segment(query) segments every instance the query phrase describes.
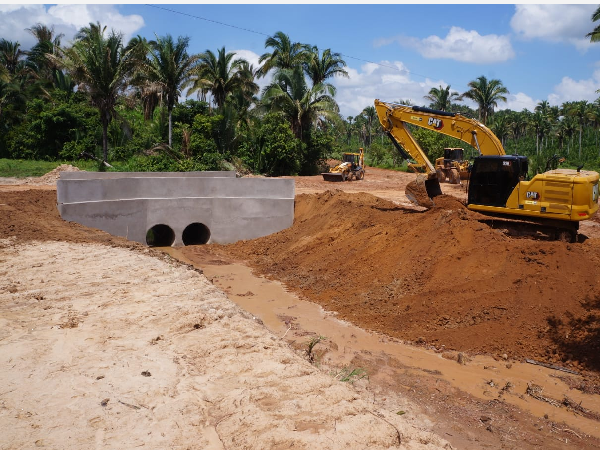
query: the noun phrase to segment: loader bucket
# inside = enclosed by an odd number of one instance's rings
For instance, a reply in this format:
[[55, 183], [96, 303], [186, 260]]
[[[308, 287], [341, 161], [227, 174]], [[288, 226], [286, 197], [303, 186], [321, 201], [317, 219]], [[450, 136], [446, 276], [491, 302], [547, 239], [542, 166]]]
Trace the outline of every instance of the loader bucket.
[[427, 179], [427, 175], [419, 174], [416, 179], [408, 184], [405, 189], [405, 194], [410, 201], [418, 206], [429, 208], [434, 206], [432, 199], [437, 196], [442, 194], [442, 193], [438, 178]]
[[344, 181], [344, 177], [342, 173], [322, 173], [323, 179], [326, 181], [331, 181], [335, 182], [340, 181]]

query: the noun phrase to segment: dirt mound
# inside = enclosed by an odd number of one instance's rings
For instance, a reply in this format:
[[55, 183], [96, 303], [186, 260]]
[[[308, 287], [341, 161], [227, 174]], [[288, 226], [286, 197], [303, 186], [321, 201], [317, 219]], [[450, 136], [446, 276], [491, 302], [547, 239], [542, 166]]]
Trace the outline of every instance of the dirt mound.
[[71, 242], [90, 242], [103, 243], [111, 245], [132, 247], [140, 245], [121, 238], [115, 237], [103, 231], [83, 226], [73, 222], [66, 222], [60, 216], [57, 206], [56, 190], [43, 190], [32, 189], [20, 191], [3, 191], [0, 200], [0, 235], [1, 239], [12, 238], [19, 242], [27, 242], [33, 240], [62, 241]]
[[255, 240], [217, 247], [232, 256], [247, 261], [261, 272], [283, 281], [290, 288], [360, 326], [407, 340], [463, 351], [539, 359], [600, 370], [600, 333], [595, 321], [600, 303], [600, 277], [594, 269], [600, 260], [600, 240], [589, 239], [583, 243], [572, 244], [525, 239], [513, 239], [477, 220], [480, 216], [466, 209], [460, 201], [450, 196], [436, 197], [435, 208], [423, 212], [407, 209], [369, 194], [350, 194], [339, 191], [328, 191], [323, 193], [296, 196], [294, 226], [279, 233]]
[[74, 166], [67, 164], [61, 164], [56, 168], [40, 177], [30, 178], [27, 179], [24, 184], [37, 185], [48, 185], [55, 184], [59, 178], [61, 172], [68, 172], [81, 171], [80, 169]]

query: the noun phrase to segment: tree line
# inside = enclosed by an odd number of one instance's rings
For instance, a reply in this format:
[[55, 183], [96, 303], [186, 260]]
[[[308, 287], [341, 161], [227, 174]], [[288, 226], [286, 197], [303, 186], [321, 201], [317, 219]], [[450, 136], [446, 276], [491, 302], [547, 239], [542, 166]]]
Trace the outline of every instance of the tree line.
[[[373, 105], [367, 106], [355, 117], [341, 117], [335, 97], [336, 90], [330, 79], [336, 76], [349, 77], [341, 54], [312, 45], [294, 42], [281, 31], [267, 38], [257, 67], [223, 48], [190, 55], [188, 37], [157, 36], [152, 41], [138, 35], [125, 43], [122, 35], [98, 23], [92, 23], [78, 31], [70, 45], [65, 46], [52, 27], [39, 24], [28, 30], [38, 41], [29, 51], [22, 50], [18, 42], [0, 38], [0, 157], [17, 159], [74, 160], [83, 156], [96, 158], [102, 166], [119, 161], [121, 170], [151, 171], [172, 171], [233, 169], [276, 176], [293, 174], [312, 175], [324, 169], [324, 160], [361, 147], [365, 148], [369, 164], [394, 167], [402, 164], [396, 151], [384, 136]], [[529, 155], [540, 160], [556, 153], [566, 156], [569, 163], [600, 165], [600, 147], [598, 141], [600, 109], [598, 102], [569, 102], [557, 107], [541, 101], [533, 112], [495, 111], [510, 91], [499, 81], [481, 76], [469, 83], [469, 89], [461, 95], [447, 87], [432, 88], [423, 99], [423, 106], [476, 118], [491, 128], [509, 152]], [[448, 137], [422, 129], [414, 129], [414, 135], [432, 160], [448, 146], [464, 146]], [[257, 81], [269, 73], [273, 80], [260, 91]], [[478, 106], [475, 110], [459, 102], [468, 98]]]

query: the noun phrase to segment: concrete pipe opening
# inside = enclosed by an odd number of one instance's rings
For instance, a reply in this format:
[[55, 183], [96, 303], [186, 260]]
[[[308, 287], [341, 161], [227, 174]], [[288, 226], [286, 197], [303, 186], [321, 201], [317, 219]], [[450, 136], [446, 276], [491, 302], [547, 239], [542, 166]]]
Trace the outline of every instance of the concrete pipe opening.
[[207, 226], [201, 223], [192, 223], [185, 228], [182, 235], [182, 240], [184, 245], [201, 245], [205, 244], [209, 241], [210, 237], [210, 231]]
[[146, 236], [146, 241], [147, 245], [154, 247], [163, 247], [172, 246], [175, 240], [175, 234], [173, 230], [167, 225], [161, 224], [157, 224], [148, 230]]

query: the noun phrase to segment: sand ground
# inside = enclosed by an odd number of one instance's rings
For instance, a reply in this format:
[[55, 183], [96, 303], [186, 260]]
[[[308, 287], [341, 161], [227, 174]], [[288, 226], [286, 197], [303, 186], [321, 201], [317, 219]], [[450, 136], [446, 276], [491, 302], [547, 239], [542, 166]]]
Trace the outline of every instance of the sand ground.
[[327, 449], [452, 448], [448, 442], [431, 432], [432, 422], [406, 399], [383, 408], [369, 400], [368, 392], [338, 379], [315, 366], [283, 340], [268, 331], [255, 317], [238, 307], [197, 270], [164, 255], [95, 230], [43, 217], [44, 201], [56, 194], [50, 189], [7, 183], [0, 191], [0, 208], [4, 217], [4, 239], [0, 240], [0, 448], [4, 450], [38, 448], [71, 449], [107, 448], [196, 449]]

